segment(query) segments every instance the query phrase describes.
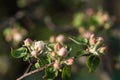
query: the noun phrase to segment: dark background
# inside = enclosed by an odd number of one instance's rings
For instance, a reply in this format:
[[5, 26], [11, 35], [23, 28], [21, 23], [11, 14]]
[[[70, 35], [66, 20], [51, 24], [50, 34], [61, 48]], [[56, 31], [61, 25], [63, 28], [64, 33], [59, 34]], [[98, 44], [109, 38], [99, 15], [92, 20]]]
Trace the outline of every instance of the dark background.
[[[72, 22], [73, 17], [74, 13], [76, 13], [79, 11], [83, 11], [87, 8], [91, 8], [96, 11], [99, 7], [101, 7], [111, 15], [109, 16], [115, 16], [114, 20], [115, 18], [114, 24], [111, 29], [109, 35], [108, 33], [106, 38], [106, 43], [109, 47], [107, 54], [108, 55], [103, 56], [103, 61], [101, 66], [99, 70], [98, 70], [93, 74], [88, 73], [88, 70], [85, 68], [78, 70], [77, 70], [78, 72], [73, 73], [74, 80], [98, 80], [99, 76], [101, 78], [99, 80], [120, 80], [120, 31], [120, 0], [96, 0], [98, 1], [92, 0], [0, 0], [0, 80], [14, 80], [22, 74], [25, 70], [28, 64], [21, 59], [19, 60], [12, 57], [10, 53], [10, 48], [12, 47], [16, 48], [22, 45], [22, 40], [23, 40], [27, 37], [29, 37], [36, 40], [42, 39], [43, 40], [48, 40], [51, 35], [56, 35], [60, 33], [72, 35], [77, 35], [76, 29], [72, 28], [70, 23]], [[6, 40], [4, 33], [5, 29], [9, 28], [13, 28], [14, 23], [16, 25], [14, 26], [19, 26], [26, 31], [25, 35], [19, 43], [15, 42], [13, 41], [15, 40]], [[55, 27], [51, 25], [51, 23], [48, 27], [45, 22], [45, 18], [49, 16], [51, 18]], [[75, 69], [77, 69], [81, 68], [81, 64], [77, 63], [76, 64]], [[36, 75], [29, 79], [27, 80], [33, 80], [35, 76], [40, 74], [36, 74]], [[21, 12], [24, 16], [17, 15]]]

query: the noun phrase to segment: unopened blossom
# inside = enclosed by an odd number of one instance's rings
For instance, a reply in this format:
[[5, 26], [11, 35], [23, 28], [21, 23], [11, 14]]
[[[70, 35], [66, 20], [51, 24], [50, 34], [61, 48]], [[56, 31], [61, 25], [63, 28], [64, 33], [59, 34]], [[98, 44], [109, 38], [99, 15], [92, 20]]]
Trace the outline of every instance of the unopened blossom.
[[51, 36], [49, 40], [51, 42], [55, 42], [55, 36]]
[[37, 51], [32, 51], [31, 54], [33, 57], [37, 58]]
[[55, 55], [55, 52], [51, 52], [51, 56], [54, 57], [55, 57], [56, 53]]
[[17, 42], [18, 42], [22, 40], [22, 35], [21, 34], [16, 32], [16, 33], [13, 34], [13, 40]]
[[97, 44], [101, 44], [103, 41], [104, 40], [103, 37], [98, 37], [97, 42]]
[[86, 14], [90, 16], [91, 16], [95, 13], [94, 12], [92, 8], [89, 8], [86, 10]]
[[67, 54], [67, 49], [63, 47], [58, 51], [58, 55], [63, 57], [64, 56], [68, 55]]
[[95, 38], [94, 34], [93, 33], [90, 37], [89, 42], [90, 45], [94, 45], [96, 41]]
[[61, 34], [62, 35], [58, 35], [56, 38], [56, 42], [64, 42], [65, 40], [65, 36]]
[[103, 41], [103, 37], [98, 37], [98, 41], [102, 42]]
[[107, 48], [105, 47], [101, 47], [99, 50], [100, 53], [105, 53], [105, 52]]
[[55, 51], [56, 50], [59, 50], [62, 46], [58, 41], [54, 46]]
[[55, 61], [53, 65], [54, 68], [56, 69], [60, 69], [61, 65], [58, 61]]
[[80, 26], [78, 30], [80, 33], [84, 33], [85, 31], [85, 30], [84, 26]]
[[70, 58], [66, 61], [67, 66], [68, 65], [72, 65], [74, 62], [74, 58], [72, 57]]
[[32, 42], [32, 40], [28, 38], [24, 40], [24, 45], [26, 46], [30, 46]]
[[109, 20], [109, 16], [106, 12], [105, 14], [103, 14], [102, 18], [103, 22], [105, 22]]
[[43, 50], [45, 45], [46, 44], [42, 41], [36, 41], [34, 44], [33, 48], [38, 51]]
[[89, 39], [92, 33], [88, 31], [84, 33], [83, 32], [83, 37], [88, 39], [88, 37]]

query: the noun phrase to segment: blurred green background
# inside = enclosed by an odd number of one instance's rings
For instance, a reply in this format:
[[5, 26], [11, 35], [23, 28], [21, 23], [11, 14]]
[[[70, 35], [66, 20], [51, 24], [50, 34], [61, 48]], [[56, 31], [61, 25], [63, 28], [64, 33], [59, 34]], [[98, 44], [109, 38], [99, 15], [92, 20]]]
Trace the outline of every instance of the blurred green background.
[[[99, 67], [96, 71], [95, 73], [89, 73], [87, 68], [84, 65], [85, 60], [86, 59], [82, 58], [76, 62], [74, 66], [72, 66], [72, 79], [75, 80], [120, 80], [120, 8], [119, 10], [120, 4], [120, 0], [68, 0], [0, 0], [0, 80], [14, 80], [24, 73], [24, 72], [27, 67], [28, 63], [24, 62], [23, 61], [22, 59], [18, 60], [19, 59], [15, 59], [11, 56], [10, 51], [11, 47], [16, 48], [22, 45], [23, 44], [23, 40], [28, 37], [32, 39], [33, 40], [49, 40], [49, 37], [53, 35], [63, 34], [70, 35], [86, 37], [87, 33], [94, 33], [98, 36], [103, 36], [105, 40], [105, 44], [108, 46], [108, 50], [105, 55], [104, 54], [101, 58], [101, 62], [102, 61]], [[40, 80], [37, 76], [42, 75], [38, 73], [24, 80]], [[104, 22], [102, 21], [105, 20]]]

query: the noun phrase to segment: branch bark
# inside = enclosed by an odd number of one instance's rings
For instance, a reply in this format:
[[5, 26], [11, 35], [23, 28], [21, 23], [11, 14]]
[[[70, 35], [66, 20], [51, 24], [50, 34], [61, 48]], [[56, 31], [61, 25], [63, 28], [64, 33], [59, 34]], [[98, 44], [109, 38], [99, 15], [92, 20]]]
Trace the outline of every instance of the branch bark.
[[32, 65], [32, 63], [30, 63], [28, 67], [24, 73], [24, 74], [28, 73]]
[[15, 80], [22, 80], [22, 79], [35, 73], [39, 72], [43, 70], [47, 67], [51, 66], [52, 64], [53, 63], [46, 65], [42, 67], [29, 72], [24, 74]]

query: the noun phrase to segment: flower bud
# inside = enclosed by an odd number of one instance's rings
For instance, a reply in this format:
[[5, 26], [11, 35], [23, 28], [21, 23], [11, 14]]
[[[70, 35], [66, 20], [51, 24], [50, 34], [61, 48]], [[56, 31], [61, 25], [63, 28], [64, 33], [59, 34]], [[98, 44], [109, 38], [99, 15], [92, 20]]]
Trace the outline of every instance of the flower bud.
[[94, 32], [96, 29], [94, 25], [91, 25], [89, 28], [90, 31]]
[[63, 47], [58, 51], [58, 55], [63, 57], [64, 56], [68, 55], [67, 54], [67, 49]]
[[105, 47], [101, 47], [99, 50], [100, 53], [104, 53], [105, 52], [107, 48]]
[[104, 40], [103, 37], [98, 37], [97, 42], [97, 44], [101, 44], [103, 41]]
[[103, 37], [98, 37], [98, 41], [102, 42], [104, 40]]
[[14, 33], [13, 36], [13, 40], [16, 42], [18, 42], [22, 40], [22, 34], [21, 34], [17, 32], [18, 33]]
[[86, 10], [86, 14], [90, 16], [92, 16], [94, 13], [93, 9], [89, 8]]
[[55, 52], [51, 52], [51, 56], [54, 57], [55, 56]]
[[62, 46], [59, 42], [55, 44], [54, 47], [55, 50], [59, 50]]
[[69, 58], [66, 62], [67, 65], [72, 65], [74, 62], [74, 58], [72, 57], [73, 58]]
[[34, 44], [34, 49], [38, 51], [43, 50], [45, 45], [46, 44], [42, 41], [36, 41]]
[[55, 69], [60, 69], [61, 65], [58, 61], [55, 61], [55, 64], [54, 62], [53, 66]]
[[30, 46], [32, 42], [32, 40], [28, 38], [24, 40], [24, 45], [26, 46]]
[[83, 32], [83, 37], [88, 39], [89, 37], [90, 39], [90, 36], [92, 33], [88, 31], [84, 33]]
[[90, 37], [89, 42], [90, 45], [94, 45], [95, 43], [95, 37], [93, 33]]
[[109, 16], [106, 12], [105, 14], [103, 14], [102, 18], [103, 22], [105, 22], [109, 20]]
[[32, 51], [31, 54], [33, 57], [37, 58], [37, 52], [36, 51]]
[[64, 35], [60, 34], [62, 35], [58, 35], [56, 38], [56, 42], [64, 42], [65, 40], [65, 39]]
[[51, 36], [49, 40], [51, 42], [55, 42], [55, 36]]
[[85, 30], [84, 26], [80, 26], [78, 29], [78, 30], [80, 33], [84, 33], [85, 31]]

